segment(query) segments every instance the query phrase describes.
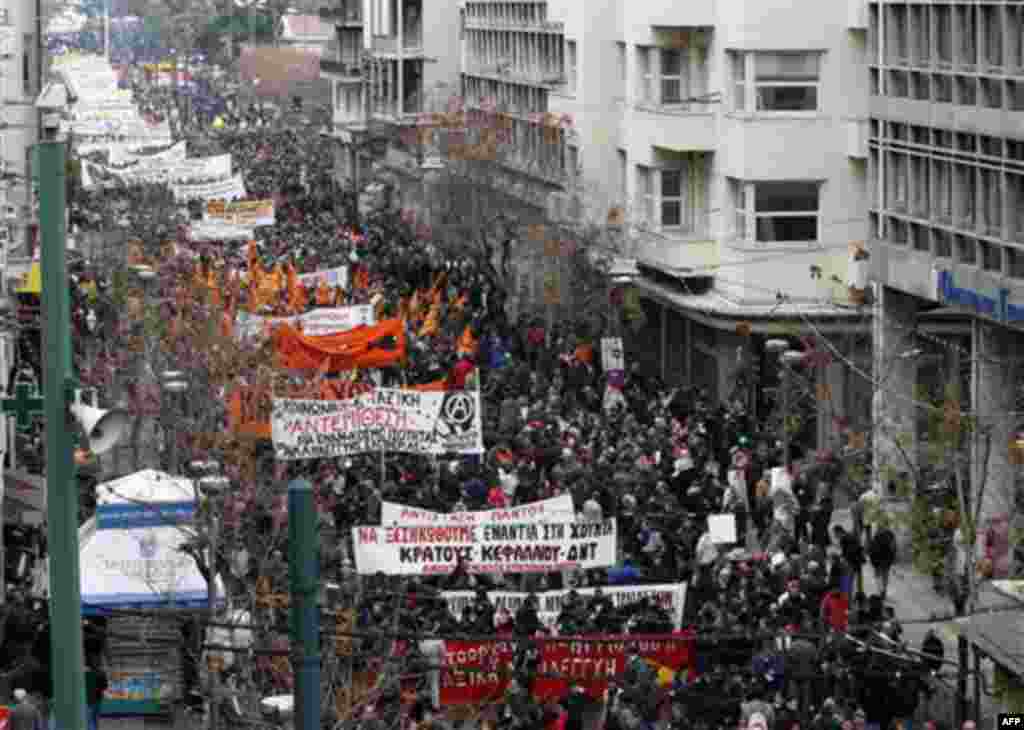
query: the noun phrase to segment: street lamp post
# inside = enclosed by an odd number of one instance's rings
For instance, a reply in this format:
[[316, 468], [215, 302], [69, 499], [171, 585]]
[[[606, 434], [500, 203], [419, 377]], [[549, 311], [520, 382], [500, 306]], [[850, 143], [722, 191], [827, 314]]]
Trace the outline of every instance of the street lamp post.
[[178, 371], [164, 371], [161, 375], [162, 390], [165, 395], [163, 399], [164, 405], [164, 433], [168, 455], [167, 464], [168, 471], [172, 474], [177, 474], [179, 469], [177, 461], [177, 425], [171, 428], [170, 423], [171, 419], [177, 417], [179, 413], [169, 413], [166, 407], [168, 398], [181, 395], [189, 389], [188, 383], [185, 379], [185, 373]]
[[75, 478], [73, 430], [69, 421], [69, 392], [72, 386], [69, 288], [66, 261], [66, 191], [65, 144], [51, 141], [38, 143], [39, 178], [43, 327], [47, 512], [49, 557], [51, 641], [51, 672], [57, 728], [61, 730], [86, 730], [83, 640], [82, 632], [78, 530], [78, 490], [72, 487]]

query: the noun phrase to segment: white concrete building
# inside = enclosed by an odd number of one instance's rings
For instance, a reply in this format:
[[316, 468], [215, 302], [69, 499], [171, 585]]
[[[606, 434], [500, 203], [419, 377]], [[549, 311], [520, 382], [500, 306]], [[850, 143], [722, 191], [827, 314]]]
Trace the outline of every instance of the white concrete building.
[[[649, 321], [633, 354], [668, 381], [700, 385], [721, 396], [731, 393], [738, 346], [754, 361], [754, 367], [770, 380], [777, 365], [762, 347], [765, 337], [808, 329], [808, 320], [852, 353], [868, 333], [866, 316], [850, 305], [851, 244], [865, 241], [868, 233], [866, 143], [861, 135], [868, 112], [867, 34], [851, 25], [847, 0], [764, 2], [733, 0], [703, 3], [549, 0], [546, 17], [564, 24], [565, 83], [550, 91], [549, 111], [572, 114], [586, 195], [622, 205], [631, 224], [625, 251], [635, 257], [642, 273], [637, 282]], [[862, 420], [870, 416], [869, 398], [843, 367], [821, 375], [831, 381], [834, 412]], [[735, 333], [738, 322], [749, 323], [754, 336], [746, 340]], [[826, 440], [831, 423], [819, 423], [819, 441]]]
[[40, 4], [0, 0], [0, 91], [2, 95], [2, 118], [0, 122], [0, 156], [2, 156], [4, 177], [0, 182], [0, 236], [5, 236], [22, 251], [27, 240], [27, 223], [31, 200], [31, 186], [26, 182], [31, 173], [31, 146], [38, 140], [38, 115], [35, 103], [40, 90], [41, 62], [37, 15]]
[[[940, 386], [959, 381], [965, 410], [977, 413], [993, 442], [990, 450], [975, 448], [974, 479], [987, 475], [983, 517], [1004, 519], [1024, 505], [1024, 471], [1011, 454], [1024, 428], [1024, 73], [1024, 6], [1018, 3], [864, 1], [859, 23], [868, 30], [869, 56], [865, 76], [870, 85], [870, 121], [864, 136], [869, 146], [869, 198], [872, 275], [876, 288], [875, 368], [898, 390], [912, 392], [918, 384]], [[876, 420], [923, 439], [914, 403], [883, 393], [875, 402]], [[880, 464], [899, 460], [886, 433], [877, 433], [875, 451]], [[926, 326], [938, 331], [939, 337], [921, 337]]]

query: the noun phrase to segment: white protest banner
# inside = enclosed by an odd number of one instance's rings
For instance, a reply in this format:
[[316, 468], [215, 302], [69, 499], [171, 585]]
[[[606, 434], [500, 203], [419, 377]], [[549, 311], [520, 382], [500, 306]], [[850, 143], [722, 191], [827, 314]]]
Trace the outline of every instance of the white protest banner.
[[207, 241], [223, 241], [252, 240], [256, 237], [254, 228], [209, 222], [196, 222], [189, 227], [189, 239], [196, 242]]
[[560, 522], [529, 524], [495, 524], [448, 526], [357, 527], [352, 529], [356, 570], [364, 575], [382, 572], [387, 575], [433, 575], [451, 573], [460, 559], [469, 573], [543, 573], [574, 569], [591, 569], [611, 566], [615, 563], [617, 532], [615, 519], [602, 522]]
[[347, 400], [331, 401], [288, 399], [274, 399], [271, 419], [272, 435], [276, 458], [283, 460], [326, 458], [381, 451], [423, 454], [459, 453], [478, 454], [483, 452], [480, 391], [417, 392], [400, 389], [378, 388]]
[[322, 279], [330, 286], [335, 287], [348, 288], [348, 267], [338, 267], [330, 269], [321, 270], [310, 273], [298, 275], [299, 282], [306, 288], [316, 288]]
[[141, 147], [130, 150], [126, 147], [112, 147], [109, 151], [109, 164], [121, 166], [131, 164], [147, 165], [152, 164], [162, 164], [169, 161], [181, 161], [187, 158], [187, 142], [183, 140], [168, 148], [152, 154], [141, 154]]
[[304, 335], [319, 336], [346, 332], [360, 326], [368, 326], [376, 323], [373, 305], [368, 304], [334, 308], [318, 308], [304, 314], [291, 317], [265, 318], [240, 312], [236, 324], [236, 332], [242, 337], [256, 336], [264, 330], [267, 324], [274, 325], [288, 323], [301, 329]]
[[602, 368], [605, 373], [613, 371], [621, 371], [625, 369], [624, 352], [622, 339], [618, 337], [601, 338], [601, 346]]
[[61, 129], [76, 136], [93, 137], [103, 137], [114, 135], [125, 137], [133, 137], [147, 140], [142, 144], [151, 143], [156, 143], [155, 140], [171, 140], [171, 131], [168, 122], [151, 126], [142, 120], [130, 121], [108, 119], [104, 120], [62, 122]]
[[132, 165], [124, 169], [105, 167], [106, 171], [122, 180], [127, 184], [159, 183], [163, 182], [176, 183], [193, 179], [218, 180], [231, 177], [232, 157], [229, 153], [215, 156], [202, 158], [189, 158], [182, 160], [160, 160]]
[[241, 175], [237, 175], [224, 180], [192, 184], [184, 183], [171, 185], [177, 202], [187, 202], [194, 199], [208, 200], [217, 199], [224, 199], [233, 200], [247, 197], [244, 181]]
[[273, 225], [275, 221], [275, 208], [273, 199], [266, 199], [262, 200], [214, 201], [208, 201], [205, 219], [212, 222], [219, 222], [250, 226], [252, 227]]
[[73, 111], [72, 120], [76, 122], [119, 121], [133, 123], [141, 123], [142, 119], [136, 107], [130, 104], [123, 104], [83, 109]]
[[549, 499], [533, 502], [506, 509], [501, 509], [447, 513], [440, 513], [391, 502], [384, 501], [381, 505], [381, 524], [386, 526], [433, 525], [447, 524], [451, 525], [505, 523], [532, 523], [550, 521], [573, 521], [575, 513], [571, 493]]
[[[684, 614], [687, 584], [683, 583], [625, 586], [601, 586], [600, 590], [604, 596], [610, 599], [614, 608], [619, 609], [645, 599], [667, 611], [675, 629], [681, 629]], [[547, 627], [554, 628], [571, 589], [535, 593], [538, 603], [538, 616]], [[496, 610], [504, 610], [514, 616], [530, 594], [518, 591], [488, 591], [487, 597]], [[461, 620], [463, 610], [475, 602], [476, 591], [444, 591], [441, 596], [447, 602], [449, 613]], [[597, 587], [573, 589], [586, 601], [595, 595]]]
[[148, 136], [128, 136], [106, 135], [108, 136], [91, 137], [87, 140], [76, 138], [74, 142], [74, 150], [79, 156], [83, 156], [98, 152], [117, 150], [128, 152], [147, 146], [162, 146], [170, 144], [172, 140], [169, 136], [165, 139], [156, 138]]

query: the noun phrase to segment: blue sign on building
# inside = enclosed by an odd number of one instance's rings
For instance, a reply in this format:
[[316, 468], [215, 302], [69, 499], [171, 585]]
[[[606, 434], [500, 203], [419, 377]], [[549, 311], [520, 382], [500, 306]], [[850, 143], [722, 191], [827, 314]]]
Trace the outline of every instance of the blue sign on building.
[[1000, 288], [995, 297], [982, 294], [974, 290], [956, 287], [952, 271], [937, 271], [937, 291], [939, 299], [944, 303], [959, 305], [970, 308], [981, 314], [990, 316], [1000, 322], [1009, 323], [1024, 321], [1024, 305], [1013, 304], [1009, 302], [1010, 290], [1006, 288]]

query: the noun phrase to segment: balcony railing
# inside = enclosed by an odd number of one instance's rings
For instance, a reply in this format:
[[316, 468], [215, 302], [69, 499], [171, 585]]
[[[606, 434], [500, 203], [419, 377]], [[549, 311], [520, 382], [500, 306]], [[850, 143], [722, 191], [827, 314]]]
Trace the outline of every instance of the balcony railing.
[[[399, 47], [399, 40], [397, 36], [374, 36], [372, 40], [372, 46], [374, 51], [378, 53], [389, 54], [397, 54]], [[403, 39], [402, 46], [405, 53], [415, 53], [422, 52], [423, 46], [422, 34], [418, 32], [414, 33], [406, 33]]]
[[564, 33], [564, 23], [553, 21], [523, 20], [491, 18], [486, 19], [474, 18], [466, 18], [465, 25], [466, 30], [519, 30], [523, 31]]
[[322, 74], [324, 73], [349, 78], [358, 79], [362, 78], [363, 72], [361, 64], [353, 61], [339, 61], [320, 58], [320, 69]]
[[463, 73], [468, 75], [489, 78], [499, 80], [517, 81], [523, 83], [545, 86], [560, 86], [566, 83], [566, 75], [559, 71], [545, 71], [516, 68], [507, 64], [471, 62], [464, 68]]
[[352, 4], [342, 4], [332, 7], [320, 8], [319, 15], [324, 21], [331, 22], [337, 25], [352, 26], [361, 26], [363, 23], [362, 8]]

